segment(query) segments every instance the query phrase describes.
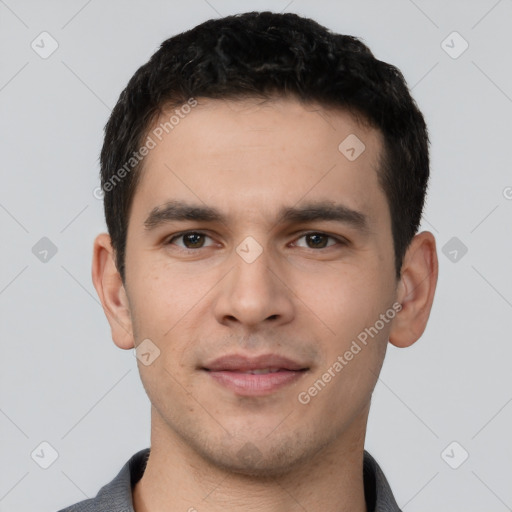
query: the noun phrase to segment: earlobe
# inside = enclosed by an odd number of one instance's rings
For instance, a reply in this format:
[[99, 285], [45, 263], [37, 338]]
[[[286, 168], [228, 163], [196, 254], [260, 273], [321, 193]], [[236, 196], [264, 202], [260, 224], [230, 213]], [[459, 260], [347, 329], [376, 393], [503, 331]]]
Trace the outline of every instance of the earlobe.
[[438, 261], [437, 257], [435, 239], [431, 232], [425, 231], [415, 236], [411, 242], [404, 258], [401, 276], [397, 292], [397, 301], [403, 306], [393, 321], [389, 338], [390, 343], [401, 348], [410, 346], [418, 340], [424, 331], [431, 311], [438, 275]]
[[92, 268], [92, 280], [101, 302], [106, 316], [111, 328], [112, 338], [114, 342], [119, 348], [126, 349], [130, 349], [134, 347], [134, 343], [130, 309], [127, 294], [120, 275], [115, 264], [115, 254], [111, 244], [110, 236], [106, 233], [101, 233], [96, 238], [94, 242]]

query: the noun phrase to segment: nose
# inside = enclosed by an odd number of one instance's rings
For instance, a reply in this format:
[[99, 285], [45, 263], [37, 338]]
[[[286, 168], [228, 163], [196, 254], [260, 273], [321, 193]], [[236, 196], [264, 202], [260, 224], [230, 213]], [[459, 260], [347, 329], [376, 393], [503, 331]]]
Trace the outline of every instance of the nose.
[[292, 288], [291, 283], [287, 283], [287, 278], [277, 263], [272, 261], [268, 251], [264, 250], [253, 262], [246, 261], [235, 252], [230, 262], [234, 267], [223, 280], [218, 290], [218, 296], [214, 306], [214, 313], [219, 323], [231, 326], [239, 324], [251, 329], [256, 329], [261, 323], [261, 327], [276, 326], [290, 322], [294, 316], [294, 308]]

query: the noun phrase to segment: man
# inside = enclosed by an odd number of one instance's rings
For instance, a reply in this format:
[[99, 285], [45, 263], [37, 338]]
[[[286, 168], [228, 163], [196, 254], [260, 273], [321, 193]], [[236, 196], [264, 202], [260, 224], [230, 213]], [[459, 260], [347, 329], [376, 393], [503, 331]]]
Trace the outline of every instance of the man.
[[137, 71], [123, 91], [107, 125], [101, 157], [101, 175], [108, 234], [100, 234], [94, 242], [93, 279], [118, 348], [136, 350], [141, 379], [151, 402], [151, 447], [136, 453], [96, 497], [70, 507], [66, 511], [140, 512], [175, 511], [399, 511], [383, 471], [363, 446], [372, 395], [389, 342], [398, 347], [410, 346], [423, 334], [431, 309], [437, 278], [435, 239], [429, 231], [417, 234], [429, 176], [428, 136], [425, 123], [398, 69], [377, 60], [357, 38], [334, 34], [313, 21], [293, 14], [254, 12], [209, 21], [164, 42], [148, 63]]

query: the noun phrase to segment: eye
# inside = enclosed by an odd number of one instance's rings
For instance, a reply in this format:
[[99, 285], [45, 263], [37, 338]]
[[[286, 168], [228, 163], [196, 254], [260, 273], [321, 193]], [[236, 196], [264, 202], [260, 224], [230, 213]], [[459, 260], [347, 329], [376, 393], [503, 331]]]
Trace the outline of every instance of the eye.
[[[346, 244], [342, 240], [327, 234], [320, 232], [311, 232], [302, 235], [298, 240], [302, 239], [306, 239], [306, 248], [313, 249], [321, 249], [335, 245], [337, 243], [342, 245]], [[328, 238], [335, 242], [327, 245]], [[294, 244], [298, 245], [297, 243]]]
[[[176, 245], [184, 249], [189, 250], [199, 249], [205, 247], [209, 247], [204, 245], [205, 238], [211, 239], [209, 236], [203, 233], [194, 231], [189, 231], [174, 236], [169, 239], [167, 243], [168, 244]], [[174, 241], [182, 239], [184, 245], [175, 244]]]

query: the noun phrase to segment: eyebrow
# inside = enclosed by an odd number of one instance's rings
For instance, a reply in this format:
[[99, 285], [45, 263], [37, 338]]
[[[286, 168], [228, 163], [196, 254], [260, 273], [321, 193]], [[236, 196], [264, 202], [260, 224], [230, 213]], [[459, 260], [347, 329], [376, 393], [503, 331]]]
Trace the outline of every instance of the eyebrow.
[[[345, 223], [366, 233], [369, 229], [368, 217], [364, 214], [341, 204], [327, 201], [308, 202], [300, 206], [284, 207], [278, 212], [276, 223], [306, 223], [314, 221], [335, 221]], [[226, 216], [215, 208], [207, 206], [190, 204], [182, 201], [174, 200], [152, 209], [144, 223], [145, 230], [150, 231], [166, 223], [176, 221], [216, 222], [226, 224], [228, 220]]]

